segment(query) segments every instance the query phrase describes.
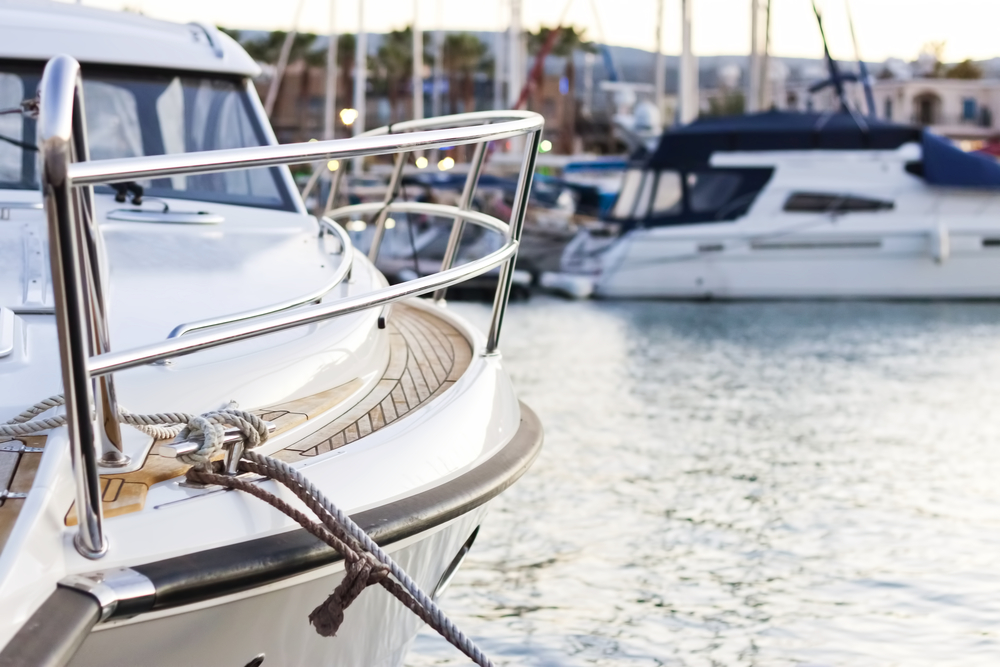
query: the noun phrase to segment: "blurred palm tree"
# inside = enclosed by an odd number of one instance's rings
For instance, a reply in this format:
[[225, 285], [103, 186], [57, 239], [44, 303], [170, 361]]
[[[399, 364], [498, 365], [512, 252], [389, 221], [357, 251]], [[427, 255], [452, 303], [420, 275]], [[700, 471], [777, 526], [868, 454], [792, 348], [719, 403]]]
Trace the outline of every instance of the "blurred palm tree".
[[[262, 37], [250, 38], [240, 31], [221, 28], [219, 29], [241, 44], [246, 51], [254, 60], [272, 65], [277, 63], [282, 45], [287, 35], [287, 31], [273, 31]], [[298, 32], [294, 38], [289, 58], [289, 62], [304, 60], [311, 65], [323, 65], [325, 61], [325, 51], [316, 48], [317, 35], [312, 33], [306, 33]]]
[[479, 38], [470, 33], [463, 32], [446, 35], [443, 47], [443, 67], [449, 82], [449, 102], [451, 114], [457, 112], [459, 93], [463, 99], [463, 112], [475, 111], [475, 74], [490, 64], [486, 61], [487, 47]]
[[392, 30], [385, 38], [377, 53], [377, 66], [384, 84], [390, 107], [390, 123], [396, 122], [400, 92], [403, 92], [405, 83], [411, 74], [413, 65], [412, 50], [412, 30], [409, 26], [402, 30]]
[[[585, 29], [570, 26], [555, 29], [560, 31], [549, 55], [565, 58], [564, 76], [566, 83], [565, 95], [569, 98], [563, 106], [563, 114], [560, 125], [559, 153], [572, 153], [575, 133], [577, 109], [575, 77], [576, 73], [574, 56], [577, 51], [596, 53], [598, 47], [585, 39]], [[528, 32], [528, 52], [537, 57], [554, 29], [542, 26], [537, 33]]]

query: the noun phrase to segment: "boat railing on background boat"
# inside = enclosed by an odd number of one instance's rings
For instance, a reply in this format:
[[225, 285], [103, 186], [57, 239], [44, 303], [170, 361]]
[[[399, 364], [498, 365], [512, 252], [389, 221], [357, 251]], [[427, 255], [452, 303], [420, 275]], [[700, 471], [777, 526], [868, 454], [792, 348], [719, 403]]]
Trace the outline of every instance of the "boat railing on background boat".
[[[485, 354], [496, 354], [511, 286], [514, 262], [522, 230], [543, 122], [539, 115], [520, 111], [484, 112], [401, 123], [349, 139], [108, 160], [89, 161], [79, 63], [67, 55], [48, 61], [40, 84], [39, 145], [42, 162], [42, 188], [48, 224], [53, 287], [70, 446], [80, 527], [74, 539], [77, 550], [88, 558], [100, 558], [108, 550], [103, 528], [99, 467], [126, 464], [112, 373], [385, 305], [402, 299], [433, 292], [439, 300], [447, 288], [500, 266]], [[338, 283], [350, 276], [353, 254], [349, 237], [332, 220], [365, 213], [377, 214], [376, 238], [369, 255], [376, 258], [388, 213], [397, 211], [440, 215], [454, 219], [446, 260], [438, 273], [360, 295], [317, 304], [335, 284], [270, 307], [177, 326], [167, 340], [124, 351], [112, 351], [108, 335], [105, 273], [101, 261], [101, 236], [96, 224], [92, 186], [160, 177], [194, 174], [397, 153], [395, 168], [385, 202], [336, 209], [321, 224], [339, 238], [345, 257], [335, 276]], [[458, 206], [393, 202], [393, 192], [399, 185], [406, 153], [475, 143], [475, 156]], [[488, 142], [527, 135], [510, 223], [469, 210]], [[453, 265], [464, 224], [476, 224], [505, 235], [507, 241], [497, 251], [457, 267]]]

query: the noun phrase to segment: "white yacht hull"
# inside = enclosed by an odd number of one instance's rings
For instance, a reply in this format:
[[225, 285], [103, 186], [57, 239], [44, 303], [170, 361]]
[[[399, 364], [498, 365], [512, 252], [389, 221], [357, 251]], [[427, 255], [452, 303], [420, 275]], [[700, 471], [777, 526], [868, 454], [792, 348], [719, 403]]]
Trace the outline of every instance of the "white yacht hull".
[[957, 230], [929, 226], [922, 229], [861, 232], [843, 228], [802, 234], [775, 235], [714, 231], [695, 237], [691, 230], [637, 230], [614, 243], [603, 255], [601, 271], [595, 282], [595, 295], [610, 298], [751, 299], [845, 298], [894, 299], [1000, 299], [1000, 246], [993, 245], [992, 237], [1000, 237], [1000, 230], [977, 229]]
[[[326, 638], [318, 635], [307, 619], [311, 611], [325, 600], [343, 578], [343, 563], [338, 563], [266, 586], [166, 611], [101, 625], [88, 637], [70, 665], [74, 667], [104, 667], [108, 665], [241, 667], [264, 655], [263, 666], [310, 667], [330, 666], [395, 667], [402, 665], [408, 646], [423, 623], [380, 586], [369, 588], [345, 611], [345, 622], [335, 638]], [[482, 520], [486, 510], [484, 505], [445, 525], [421, 533], [387, 549], [388, 554], [426, 591], [432, 591]]]

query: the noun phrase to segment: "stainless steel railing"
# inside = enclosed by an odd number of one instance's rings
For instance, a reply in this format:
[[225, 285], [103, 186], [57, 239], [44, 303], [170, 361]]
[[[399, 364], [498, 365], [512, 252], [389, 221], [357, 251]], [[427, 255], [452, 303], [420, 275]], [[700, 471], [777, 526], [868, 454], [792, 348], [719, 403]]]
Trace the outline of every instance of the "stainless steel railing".
[[[42, 189], [48, 224], [55, 304], [79, 528], [74, 540], [79, 553], [90, 558], [101, 558], [108, 548], [103, 528], [99, 467], [123, 460], [113, 377], [116, 372], [377, 307], [412, 296], [431, 293], [442, 294], [447, 287], [501, 267], [485, 354], [496, 354], [543, 123], [539, 115], [520, 111], [484, 112], [397, 124], [400, 135], [383, 128], [352, 139], [97, 161], [88, 161], [79, 63], [67, 56], [57, 56], [47, 63], [40, 85], [39, 145], [42, 163]], [[332, 216], [378, 212], [378, 225], [384, 235], [385, 217], [393, 211], [440, 215], [454, 219], [447, 261], [440, 272], [363, 295], [321, 302], [335, 284], [280, 304], [178, 326], [167, 340], [125, 351], [112, 351], [108, 335], [100, 233], [94, 218], [92, 185], [142, 179], [398, 153], [390, 194], [398, 184], [407, 152], [476, 143], [476, 157], [459, 207], [391, 201], [331, 211]], [[469, 209], [488, 142], [528, 135], [511, 220], [506, 223]], [[506, 235], [502, 248], [456, 268], [452, 263], [464, 224], [480, 225]], [[325, 219], [321, 223], [344, 243], [344, 259], [335, 276], [339, 282], [349, 275], [354, 256], [348, 236], [334, 222]]]

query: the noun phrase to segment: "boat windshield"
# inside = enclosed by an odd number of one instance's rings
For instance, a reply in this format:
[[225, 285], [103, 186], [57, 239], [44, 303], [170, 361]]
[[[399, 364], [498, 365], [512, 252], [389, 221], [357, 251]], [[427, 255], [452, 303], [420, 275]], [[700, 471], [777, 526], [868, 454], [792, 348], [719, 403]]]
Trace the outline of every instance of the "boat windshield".
[[[241, 80], [197, 74], [83, 66], [84, 105], [90, 159], [99, 160], [257, 146], [266, 144], [265, 134]], [[276, 168], [257, 168], [237, 171], [161, 178], [139, 181], [148, 196], [190, 199], [289, 210], [295, 210], [289, 193]], [[38, 189], [38, 177], [35, 120], [17, 113], [0, 113], [0, 189]], [[17, 107], [24, 99], [34, 97], [43, 67], [0, 63], [0, 111]], [[97, 192], [114, 192], [109, 186], [97, 186]]]

